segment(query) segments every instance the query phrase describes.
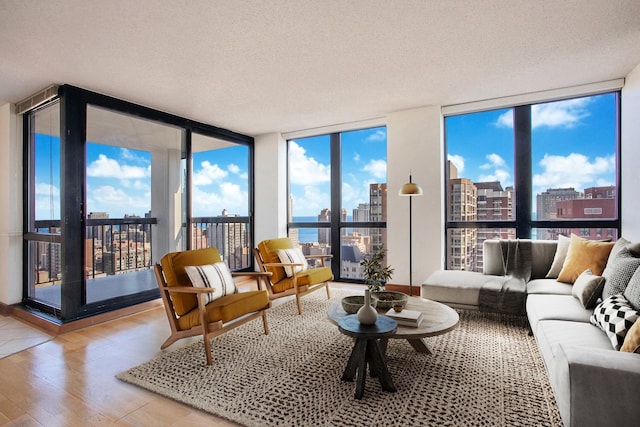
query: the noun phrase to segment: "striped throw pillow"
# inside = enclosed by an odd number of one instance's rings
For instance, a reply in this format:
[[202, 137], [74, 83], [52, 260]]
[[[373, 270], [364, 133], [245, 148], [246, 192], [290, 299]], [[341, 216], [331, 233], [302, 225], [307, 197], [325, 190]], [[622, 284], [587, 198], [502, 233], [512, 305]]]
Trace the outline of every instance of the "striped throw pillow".
[[230, 271], [224, 262], [198, 266], [186, 266], [185, 270], [189, 277], [191, 282], [194, 287], [211, 288], [216, 291], [206, 294], [205, 301], [207, 304], [223, 296], [238, 293], [238, 291]]
[[287, 277], [292, 277], [296, 273], [307, 270], [308, 268], [308, 264], [306, 259], [300, 248], [295, 248], [291, 249], [278, 249], [278, 256], [281, 262], [287, 264], [302, 264], [294, 266], [284, 267]]

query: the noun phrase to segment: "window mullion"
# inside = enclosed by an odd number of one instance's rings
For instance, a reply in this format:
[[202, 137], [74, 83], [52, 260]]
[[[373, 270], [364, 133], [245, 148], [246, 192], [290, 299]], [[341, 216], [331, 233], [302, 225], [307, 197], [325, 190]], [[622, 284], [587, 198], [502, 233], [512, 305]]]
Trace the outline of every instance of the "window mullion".
[[532, 162], [531, 105], [526, 105], [513, 108], [514, 136], [514, 171], [515, 203], [516, 237], [530, 239], [531, 235], [532, 189]]

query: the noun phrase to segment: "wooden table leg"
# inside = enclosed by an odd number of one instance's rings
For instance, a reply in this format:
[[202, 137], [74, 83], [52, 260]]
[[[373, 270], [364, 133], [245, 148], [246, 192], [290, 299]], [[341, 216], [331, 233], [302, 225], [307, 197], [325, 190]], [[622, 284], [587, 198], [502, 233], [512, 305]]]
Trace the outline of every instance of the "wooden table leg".
[[429, 354], [433, 353], [427, 345], [425, 340], [421, 338], [416, 338], [418, 339], [407, 339], [407, 340], [412, 347], [419, 353]]
[[385, 357], [380, 348], [376, 340], [369, 340], [367, 343], [367, 358], [369, 361], [372, 372], [375, 372], [383, 389], [391, 392], [395, 392], [396, 388], [394, 384], [390, 373], [388, 369]]
[[361, 360], [364, 362], [365, 360], [366, 345], [366, 341], [362, 339], [357, 339], [351, 353], [346, 367], [342, 376], [342, 380], [349, 381], [353, 381], [356, 374], [356, 372]]

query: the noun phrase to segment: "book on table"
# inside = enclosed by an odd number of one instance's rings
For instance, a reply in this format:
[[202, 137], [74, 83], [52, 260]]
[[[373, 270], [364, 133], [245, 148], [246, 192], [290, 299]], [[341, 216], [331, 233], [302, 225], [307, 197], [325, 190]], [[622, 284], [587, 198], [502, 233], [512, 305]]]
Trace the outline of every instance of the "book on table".
[[420, 311], [403, 309], [401, 312], [397, 312], [392, 308], [385, 313], [385, 315], [397, 321], [399, 325], [415, 327], [419, 326], [423, 318], [423, 313]]

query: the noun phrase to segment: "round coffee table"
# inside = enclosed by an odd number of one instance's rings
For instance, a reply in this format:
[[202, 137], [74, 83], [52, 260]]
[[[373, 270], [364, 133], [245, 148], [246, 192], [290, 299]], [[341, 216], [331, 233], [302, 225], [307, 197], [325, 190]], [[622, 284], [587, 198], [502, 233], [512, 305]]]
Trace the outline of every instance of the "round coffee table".
[[[453, 309], [441, 303], [417, 297], [410, 297], [405, 308], [409, 310], [421, 311], [423, 314], [423, 319], [418, 327], [414, 327], [399, 325], [396, 332], [388, 337], [380, 338], [380, 347], [385, 353], [388, 339], [406, 339], [417, 352], [430, 354], [432, 353], [426, 343], [425, 338], [444, 334], [452, 330], [458, 325], [459, 319], [458, 313]], [[334, 323], [338, 325], [339, 320], [348, 315], [343, 309], [340, 300], [331, 304], [327, 311], [328, 318]], [[388, 310], [381, 310], [378, 314], [383, 314]]]

